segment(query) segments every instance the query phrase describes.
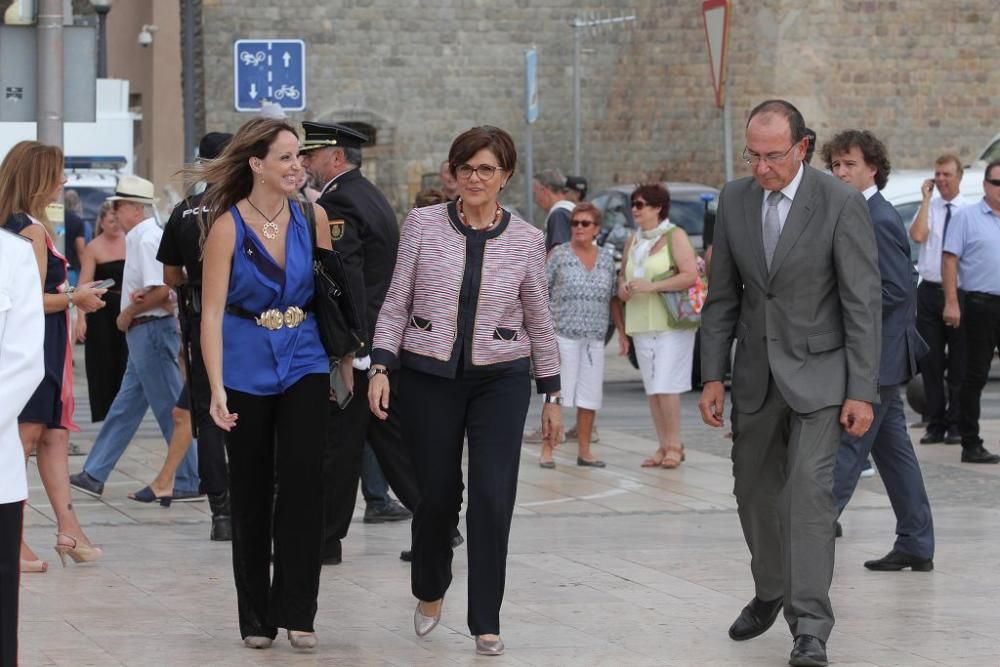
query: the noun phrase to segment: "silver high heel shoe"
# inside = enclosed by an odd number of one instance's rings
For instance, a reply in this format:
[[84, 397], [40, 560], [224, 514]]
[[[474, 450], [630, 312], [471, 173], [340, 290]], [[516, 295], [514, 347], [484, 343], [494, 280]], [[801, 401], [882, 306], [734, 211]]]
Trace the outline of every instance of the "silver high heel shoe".
[[499, 636], [496, 640], [486, 640], [481, 637], [483, 636], [476, 636], [476, 652], [478, 655], [491, 656], [503, 655], [504, 651], [504, 644], [502, 640]]
[[243, 643], [247, 648], [258, 649], [263, 649], [270, 648], [273, 642], [273, 641], [270, 637], [250, 635], [244, 638]]
[[442, 604], [439, 608], [438, 613], [433, 616], [426, 616], [420, 612], [420, 601], [416, 606], [414, 614], [414, 627], [416, 635], [419, 637], [425, 636], [437, 626], [441, 617], [441, 610], [443, 607], [443, 598]]
[[318, 643], [317, 637], [314, 632], [296, 631], [288, 630], [287, 635], [290, 643], [293, 648], [300, 649], [315, 649]]

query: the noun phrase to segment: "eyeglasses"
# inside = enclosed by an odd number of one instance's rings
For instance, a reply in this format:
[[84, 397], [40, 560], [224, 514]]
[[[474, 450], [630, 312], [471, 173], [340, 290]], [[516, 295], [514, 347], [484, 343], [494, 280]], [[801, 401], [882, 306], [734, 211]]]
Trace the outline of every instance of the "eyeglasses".
[[587, 219], [572, 219], [570, 223], [572, 227], [588, 227], [596, 224], [592, 221]]
[[468, 164], [463, 164], [456, 168], [456, 173], [459, 178], [466, 179], [471, 178], [473, 174], [477, 174], [482, 181], [489, 181], [499, 171], [504, 171], [504, 169], [495, 165], [482, 164], [476, 167]]
[[985, 181], [991, 185], [996, 186], [1000, 186], [1000, 179], [994, 179], [986, 178]]
[[794, 142], [787, 150], [782, 153], [772, 153], [765, 155], [760, 155], [750, 151], [745, 147], [742, 153], [742, 158], [747, 165], [754, 166], [762, 161], [768, 164], [775, 164], [783, 162], [788, 157], [790, 153], [796, 146], [799, 142]]
[[646, 202], [641, 200], [634, 200], [631, 202], [631, 206], [633, 209], [641, 211], [641, 210], [650, 205]]

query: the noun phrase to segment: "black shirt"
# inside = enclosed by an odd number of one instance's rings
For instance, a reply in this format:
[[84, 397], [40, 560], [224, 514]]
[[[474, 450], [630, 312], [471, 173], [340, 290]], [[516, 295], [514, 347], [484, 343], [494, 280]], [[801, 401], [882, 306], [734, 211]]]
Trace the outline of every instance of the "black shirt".
[[199, 215], [202, 211], [201, 202], [204, 192], [187, 198], [179, 203], [173, 210], [165, 226], [157, 256], [157, 260], [168, 266], [183, 266], [187, 275], [187, 282], [196, 287], [200, 286], [202, 278], [202, 268], [200, 238]]
[[66, 210], [64, 218], [64, 226], [65, 234], [64, 238], [65, 252], [65, 256], [70, 269], [80, 270], [80, 259], [76, 248], [75, 241], [78, 238], [85, 238], [85, 224], [82, 218], [72, 211]]

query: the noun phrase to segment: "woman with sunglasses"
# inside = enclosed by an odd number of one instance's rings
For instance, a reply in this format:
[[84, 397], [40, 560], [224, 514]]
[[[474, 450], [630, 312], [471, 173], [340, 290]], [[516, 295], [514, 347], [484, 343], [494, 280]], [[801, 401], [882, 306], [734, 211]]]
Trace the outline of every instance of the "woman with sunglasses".
[[698, 274], [696, 254], [684, 230], [669, 221], [670, 198], [667, 189], [658, 183], [639, 186], [631, 195], [632, 209], [639, 231], [625, 244], [618, 294], [625, 307], [625, 331], [632, 337], [659, 443], [658, 451], [641, 463], [643, 467], [677, 468], [685, 458], [680, 438], [680, 394], [690, 390], [695, 330], [671, 329], [661, 293], [686, 290], [696, 282]]
[[[552, 248], [545, 266], [551, 310], [560, 353], [561, 375], [564, 405], [575, 408], [578, 439], [577, 466], [605, 468], [605, 463], [593, 456], [590, 446], [596, 412], [602, 406], [605, 333], [610, 311], [619, 334], [620, 354], [628, 354], [628, 340], [625, 334], [620, 301], [616, 297], [616, 271], [613, 253], [608, 247], [599, 247], [593, 242], [601, 226], [601, 210], [589, 202], [577, 204], [571, 215], [571, 241]], [[553, 443], [543, 443], [539, 464], [541, 468], [554, 469]]]
[[416, 635], [427, 635], [441, 619], [443, 598], [452, 580], [452, 535], [457, 526], [462, 498], [462, 465], [464, 442], [468, 437], [468, 623], [480, 655], [499, 655], [505, 649], [500, 638], [499, 614], [504, 588], [508, 540], [515, 498], [522, 434], [530, 399], [529, 366], [533, 363], [538, 392], [547, 394], [542, 414], [542, 432], [550, 445], [562, 439], [559, 354], [552, 325], [545, 281], [545, 249], [543, 233], [501, 207], [496, 198], [513, 174], [517, 155], [511, 136], [499, 128], [487, 126], [469, 129], [454, 140], [447, 161], [459, 188], [457, 201], [411, 210], [404, 224], [393, 278], [375, 328], [368, 397], [371, 410], [379, 419], [387, 419], [390, 393], [388, 374], [398, 372], [402, 430], [412, 457], [421, 498], [413, 517], [411, 586], [418, 603], [413, 617]]

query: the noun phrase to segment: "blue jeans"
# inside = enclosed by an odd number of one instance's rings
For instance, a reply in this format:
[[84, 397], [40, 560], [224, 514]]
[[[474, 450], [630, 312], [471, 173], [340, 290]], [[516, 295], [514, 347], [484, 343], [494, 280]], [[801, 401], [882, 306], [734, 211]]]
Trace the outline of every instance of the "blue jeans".
[[[171, 317], [134, 326], [126, 335], [129, 352], [127, 367], [119, 390], [84, 465], [84, 471], [92, 477], [102, 482], [106, 480], [136, 433], [149, 407], [152, 408], [164, 439], [169, 443], [173, 433], [172, 411], [183, 387], [177, 358], [180, 344], [176, 320]], [[197, 492], [199, 487], [197, 448], [192, 446], [188, 450], [177, 471], [174, 488], [179, 491]]]
[[370, 445], [366, 443], [362, 454], [361, 483], [362, 493], [367, 505], [378, 507], [383, 507], [390, 501], [388, 485], [375, 455]]

